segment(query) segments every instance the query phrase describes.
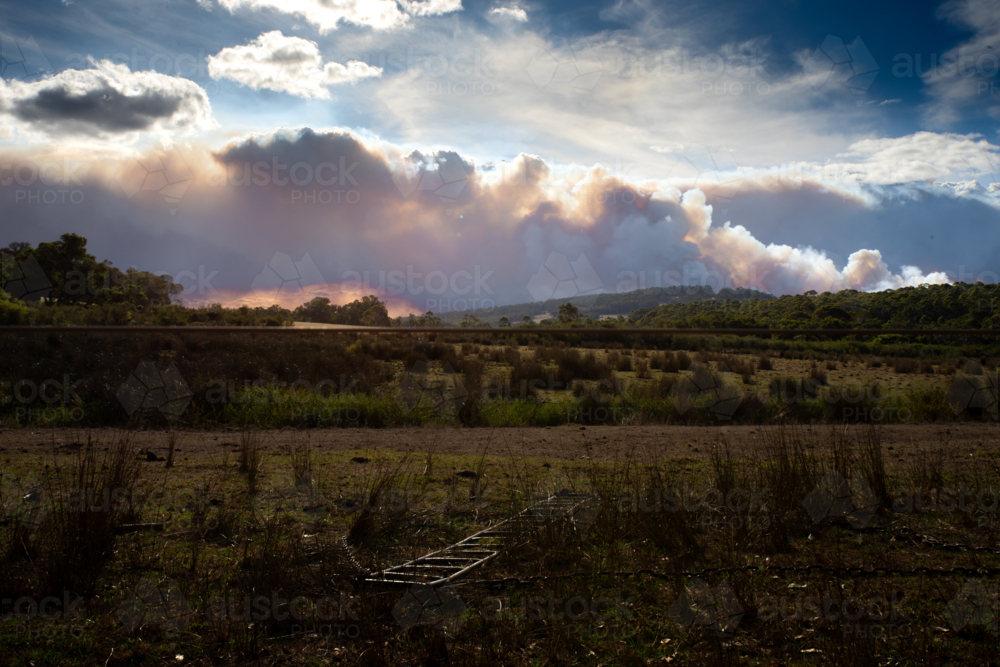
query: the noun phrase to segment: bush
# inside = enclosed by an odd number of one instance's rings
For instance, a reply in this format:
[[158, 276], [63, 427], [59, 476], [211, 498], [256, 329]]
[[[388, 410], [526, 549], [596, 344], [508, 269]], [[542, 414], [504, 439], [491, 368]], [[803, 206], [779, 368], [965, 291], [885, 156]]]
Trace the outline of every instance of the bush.
[[820, 385], [826, 385], [828, 381], [828, 377], [827, 372], [819, 368], [815, 362], [814, 362], [810, 369], [809, 378]]
[[650, 365], [654, 368], [658, 368], [664, 372], [675, 373], [689, 369], [692, 363], [691, 357], [681, 350], [680, 352], [668, 352], [657, 355], [657, 366]]
[[617, 371], [622, 372], [631, 372], [633, 369], [633, 361], [631, 355], [626, 355], [621, 357], [617, 365]]
[[537, 391], [554, 386], [555, 378], [555, 373], [547, 368], [535, 359], [518, 361], [510, 370], [508, 377], [508, 398], [524, 398], [536, 396]]
[[611, 377], [612, 371], [610, 364], [597, 361], [595, 352], [591, 351], [582, 356], [579, 351], [571, 349], [560, 352], [556, 377], [561, 386], [567, 388], [576, 380], [603, 380]]
[[28, 318], [28, 309], [24, 304], [17, 300], [12, 299], [6, 292], [0, 289], [0, 325], [18, 325], [26, 323]]
[[848, 423], [852, 424], [863, 423], [871, 423], [884, 416], [885, 411], [875, 412], [875, 408], [881, 408], [881, 386], [877, 380], [863, 385], [832, 387], [827, 394], [825, 408], [825, 420], [832, 423]]

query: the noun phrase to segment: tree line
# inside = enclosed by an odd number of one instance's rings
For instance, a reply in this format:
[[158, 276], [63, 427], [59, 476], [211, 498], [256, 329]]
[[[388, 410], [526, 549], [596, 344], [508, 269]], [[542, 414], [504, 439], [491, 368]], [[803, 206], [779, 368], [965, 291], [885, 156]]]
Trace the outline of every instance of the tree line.
[[[291, 311], [278, 305], [225, 307], [218, 303], [188, 308], [179, 300], [184, 288], [169, 276], [131, 268], [123, 270], [87, 252], [87, 238], [71, 233], [36, 246], [20, 241], [0, 249], [0, 323], [50, 325], [192, 325], [285, 326], [297, 321], [347, 325], [422, 327], [458, 326], [463, 328], [575, 326], [732, 329], [739, 328], [772, 329], [1000, 329], [1000, 288], [997, 284], [961, 283], [907, 287], [874, 293], [845, 290], [835, 293], [788, 295], [778, 298], [756, 290], [725, 288], [717, 293], [709, 286], [651, 288], [622, 294], [601, 294], [457, 313], [413, 315], [391, 318], [383, 301], [373, 294], [340, 306], [323, 297], [315, 297]], [[599, 317], [635, 304], [646, 304], [614, 317]], [[538, 324], [533, 321], [543, 313], [552, 313]]]
[[87, 251], [87, 238], [67, 232], [56, 241], [38, 243], [14, 242], [0, 249], [0, 324], [67, 325], [118, 325], [287, 326], [296, 320], [378, 326], [389, 326], [389, 319], [385, 304], [373, 295], [342, 306], [331, 304], [329, 299], [317, 297], [292, 311], [278, 305], [225, 307], [218, 303], [188, 307], [179, 299], [185, 288], [169, 275], [152, 273], [134, 268], [121, 270], [108, 260], [100, 261]]

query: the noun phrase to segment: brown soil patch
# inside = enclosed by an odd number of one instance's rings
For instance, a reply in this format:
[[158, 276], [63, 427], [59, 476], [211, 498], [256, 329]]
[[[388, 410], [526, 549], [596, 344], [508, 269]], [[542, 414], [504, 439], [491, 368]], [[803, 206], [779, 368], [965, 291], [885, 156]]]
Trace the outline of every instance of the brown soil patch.
[[[725, 438], [738, 454], [741, 448], [749, 448], [769, 427], [747, 425], [708, 427], [663, 425], [592, 427], [566, 426], [543, 428], [475, 429], [435, 427], [416, 428], [276, 430], [263, 432], [265, 447], [276, 451], [306, 438], [316, 451], [362, 451], [383, 450], [440, 455], [477, 455], [487, 449], [488, 455], [577, 460], [587, 457], [607, 461], [620, 459], [633, 452], [644, 461], [677, 458], [707, 460], [712, 447]], [[888, 462], [904, 462], [925, 452], [943, 451], [948, 459], [969, 458], [978, 453], [996, 453], [1000, 448], [1000, 425], [989, 423], [963, 423], [955, 424], [899, 424], [880, 427]], [[91, 437], [98, 441], [112, 441], [115, 429], [0, 429], [0, 456], [22, 453], [41, 454], [56, 446], [61, 452]], [[218, 455], [224, 447], [235, 448], [239, 442], [239, 431], [232, 429], [180, 431], [177, 459]], [[801, 434], [805, 441], [819, 445], [843, 429], [853, 435], [864, 426], [807, 425], [786, 427], [792, 432]], [[136, 446], [166, 456], [168, 437], [167, 431], [138, 431]]]

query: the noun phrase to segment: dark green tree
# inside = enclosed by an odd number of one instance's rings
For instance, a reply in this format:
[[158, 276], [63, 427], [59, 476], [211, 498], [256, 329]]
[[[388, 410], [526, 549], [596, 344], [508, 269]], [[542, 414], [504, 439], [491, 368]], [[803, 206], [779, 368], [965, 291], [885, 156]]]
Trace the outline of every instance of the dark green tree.
[[575, 322], [580, 319], [580, 312], [578, 308], [571, 303], [567, 302], [559, 307], [558, 316], [558, 321], [563, 324]]

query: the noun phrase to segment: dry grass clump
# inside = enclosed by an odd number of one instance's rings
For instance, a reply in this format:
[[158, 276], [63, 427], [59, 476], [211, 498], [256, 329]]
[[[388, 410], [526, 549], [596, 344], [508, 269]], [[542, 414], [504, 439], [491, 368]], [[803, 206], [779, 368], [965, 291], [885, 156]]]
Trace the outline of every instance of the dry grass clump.
[[311, 484], [313, 480], [313, 453], [310, 443], [307, 441], [292, 444], [289, 448], [290, 463], [293, 475], [293, 479], [296, 484]]
[[914, 358], [904, 358], [896, 357], [890, 361], [893, 372], [901, 374], [910, 374], [920, 372], [920, 361]]
[[176, 430], [171, 430], [168, 436], [168, 454], [166, 458], [165, 467], [168, 468], [172, 468], [174, 464], [178, 435]]
[[536, 396], [538, 391], [547, 389], [555, 386], [555, 372], [538, 361], [536, 357], [518, 359], [508, 372], [507, 385], [504, 397], [515, 399], [523, 399]]
[[54, 457], [43, 478], [24, 494], [19, 491], [16, 498], [1, 499], [11, 508], [7, 539], [0, 557], [0, 587], [6, 595], [55, 595], [62, 599], [65, 594], [88, 596], [97, 592], [100, 578], [114, 557], [118, 531], [122, 525], [136, 520], [144, 500], [140, 489], [141, 463], [131, 432], [120, 432], [102, 453], [91, 438], [74, 453], [69, 464], [63, 463], [60, 457]]
[[261, 432], [252, 428], [247, 428], [241, 431], [238, 458], [238, 470], [246, 475], [248, 490], [252, 494], [258, 491], [260, 481], [263, 474], [266, 457]]
[[613, 377], [612, 366], [605, 362], [599, 361], [594, 350], [582, 355], [577, 349], [567, 349], [560, 354], [557, 361], [558, 366], [556, 376], [561, 385], [567, 387], [575, 380], [609, 380]]
[[621, 351], [615, 350], [607, 355], [607, 362], [611, 367], [620, 372], [632, 372], [633, 368], [633, 361], [630, 350]]
[[810, 368], [809, 376], [807, 377], [820, 385], [826, 385], [828, 382], [828, 375], [826, 371], [821, 368], [814, 361]]

